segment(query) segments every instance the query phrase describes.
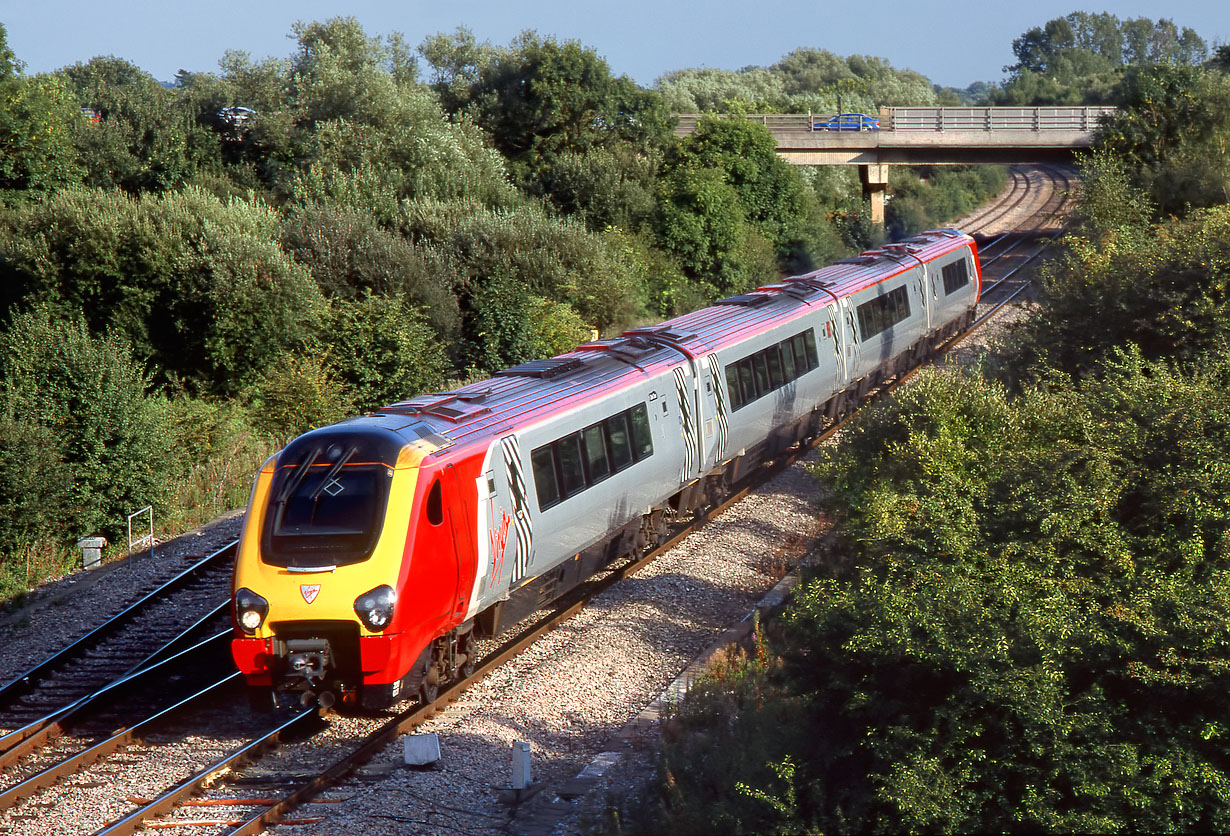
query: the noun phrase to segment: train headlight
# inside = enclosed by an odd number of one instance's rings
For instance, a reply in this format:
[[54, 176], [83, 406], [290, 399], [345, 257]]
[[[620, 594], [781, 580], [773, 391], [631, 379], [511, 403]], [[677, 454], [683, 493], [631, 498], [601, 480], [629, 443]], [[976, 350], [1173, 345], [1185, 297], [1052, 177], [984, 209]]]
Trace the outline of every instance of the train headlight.
[[387, 585], [382, 585], [360, 596], [355, 600], [354, 609], [357, 615], [366, 627], [373, 632], [380, 631], [388, 627], [391, 622], [396, 601], [396, 593], [393, 588]]
[[236, 592], [234, 600], [234, 609], [236, 621], [244, 633], [251, 635], [262, 625], [268, 613], [269, 606], [267, 600], [246, 588], [241, 588]]

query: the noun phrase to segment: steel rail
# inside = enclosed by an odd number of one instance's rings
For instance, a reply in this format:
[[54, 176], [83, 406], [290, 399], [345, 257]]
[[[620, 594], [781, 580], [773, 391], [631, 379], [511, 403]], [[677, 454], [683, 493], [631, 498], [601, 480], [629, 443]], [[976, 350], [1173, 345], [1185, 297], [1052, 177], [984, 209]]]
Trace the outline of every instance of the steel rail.
[[[0, 738], [0, 769], [8, 768], [62, 734], [79, 715], [93, 707], [95, 703], [115, 692], [139, 684], [142, 680], [199, 652], [206, 652], [214, 646], [228, 642], [232, 632], [228, 630], [205, 639], [198, 643], [152, 665], [133, 672], [108, 684], [102, 688], [50, 714]], [[0, 802], [0, 810], [7, 809]]]
[[[278, 743], [285, 734], [309, 722], [317, 719], [315, 710], [302, 710], [261, 737], [248, 743], [212, 763], [205, 769], [186, 779], [124, 817], [96, 831], [95, 836], [127, 836], [140, 830], [147, 819], [153, 819], [172, 811], [184, 800], [198, 792], [219, 777], [235, 768], [243, 762], [257, 758], [264, 749]], [[236, 671], [227, 681], [236, 680], [243, 675]]]
[[0, 793], [0, 809], [9, 809], [20, 800], [55, 784], [62, 778], [72, 774], [81, 768], [123, 748], [133, 741], [140, 739], [140, 735], [155, 724], [166, 719], [175, 713], [211, 696], [214, 692], [236, 682], [241, 675], [236, 671], [196, 693], [130, 727], [122, 729], [110, 737], [32, 776]]
[[87, 649], [130, 622], [149, 604], [168, 593], [183, 586], [206, 569], [213, 568], [215, 562], [220, 563], [238, 545], [236, 540], [200, 560], [143, 597], [113, 617], [59, 651], [48, 657], [14, 679], [0, 687], [0, 705], [10, 701], [18, 694], [30, 690], [33, 686], [33, 681], [43, 677], [52, 670]]

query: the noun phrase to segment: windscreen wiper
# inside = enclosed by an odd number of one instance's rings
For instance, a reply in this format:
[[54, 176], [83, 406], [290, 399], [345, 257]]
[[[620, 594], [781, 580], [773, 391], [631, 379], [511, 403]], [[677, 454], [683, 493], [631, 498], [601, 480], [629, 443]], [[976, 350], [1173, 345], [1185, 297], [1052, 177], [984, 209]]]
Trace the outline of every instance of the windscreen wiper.
[[344, 455], [339, 458], [325, 475], [316, 489], [310, 496], [310, 500], [315, 502], [324, 490], [326, 486], [330, 484], [342, 467], [347, 463], [357, 450], [357, 445], [353, 445], [347, 450]]
[[316, 446], [311, 454], [300, 466], [298, 471], [288, 478], [275, 501], [278, 504], [284, 504], [299, 486], [322, 451], [322, 447]]

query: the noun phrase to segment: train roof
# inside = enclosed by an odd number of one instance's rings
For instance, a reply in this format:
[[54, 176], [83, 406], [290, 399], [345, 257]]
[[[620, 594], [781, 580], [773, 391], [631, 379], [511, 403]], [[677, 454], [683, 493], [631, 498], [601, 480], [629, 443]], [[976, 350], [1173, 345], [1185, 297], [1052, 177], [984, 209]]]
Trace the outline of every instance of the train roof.
[[484, 446], [495, 437], [606, 395], [611, 395], [679, 365], [688, 356], [698, 357], [725, 348], [803, 315], [808, 309], [824, 306], [925, 262], [969, 245], [972, 239], [957, 230], [939, 229], [881, 247], [801, 275], [790, 277], [651, 327], [631, 329], [618, 336], [584, 344], [563, 355], [529, 362], [497, 372], [490, 378], [449, 391], [422, 395], [381, 408], [376, 417], [387, 427], [409, 418], [405, 426], [420, 435], [427, 429], [460, 447], [483, 439]]

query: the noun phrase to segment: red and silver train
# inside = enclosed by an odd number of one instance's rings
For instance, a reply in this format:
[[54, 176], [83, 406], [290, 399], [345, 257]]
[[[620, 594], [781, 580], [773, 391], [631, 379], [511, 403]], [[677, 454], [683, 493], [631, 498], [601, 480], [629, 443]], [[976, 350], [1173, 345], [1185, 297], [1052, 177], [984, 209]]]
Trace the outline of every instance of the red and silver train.
[[474, 638], [495, 635], [616, 558], [663, 542], [672, 519], [714, 504], [743, 475], [797, 442], [813, 437], [882, 380], [912, 366], [972, 320], [982, 283], [974, 240], [959, 231], [939, 229], [734, 297], [679, 318], [580, 346], [567, 354], [514, 367], [450, 392], [421, 396], [302, 435], [265, 463], [255, 481], [234, 568], [234, 659], [258, 703], [271, 704], [279, 695], [329, 705], [339, 700], [376, 710], [406, 697], [431, 697], [437, 685], [472, 666]]

